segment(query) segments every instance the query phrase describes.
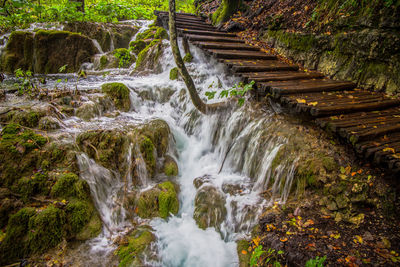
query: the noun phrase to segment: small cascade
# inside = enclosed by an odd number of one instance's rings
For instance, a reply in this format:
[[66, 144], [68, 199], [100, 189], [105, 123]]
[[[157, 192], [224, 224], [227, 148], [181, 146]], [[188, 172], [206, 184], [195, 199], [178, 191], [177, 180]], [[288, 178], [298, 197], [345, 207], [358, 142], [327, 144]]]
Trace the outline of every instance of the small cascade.
[[135, 173], [138, 178], [139, 178], [142, 187], [147, 187], [149, 183], [148, 178], [148, 174], [145, 162], [144, 160], [138, 144], [136, 143], [135, 147], [134, 145], [135, 167]]
[[96, 39], [92, 39], [92, 41], [94, 45], [97, 49], [99, 53], [100, 54], [104, 54], [104, 53], [100, 45]]
[[106, 229], [105, 230], [105, 235], [112, 235], [122, 230], [125, 225], [127, 224], [125, 210], [121, 202], [123, 198], [121, 196], [123, 184], [120, 180], [119, 176], [107, 169], [97, 164], [94, 160], [89, 158], [86, 154], [82, 153], [83, 154], [77, 155], [77, 159], [80, 171], [80, 177], [88, 183], [90, 188], [91, 194], [98, 212], [99, 212]]

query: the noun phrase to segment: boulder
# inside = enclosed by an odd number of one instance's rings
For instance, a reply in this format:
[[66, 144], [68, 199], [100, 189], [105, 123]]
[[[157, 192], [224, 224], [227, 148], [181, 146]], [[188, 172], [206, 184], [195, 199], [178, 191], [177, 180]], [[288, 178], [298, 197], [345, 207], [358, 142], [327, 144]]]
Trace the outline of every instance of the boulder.
[[221, 192], [215, 187], [209, 184], [204, 184], [206, 185], [201, 186], [196, 194], [195, 201], [195, 208], [193, 216], [197, 224], [200, 228], [205, 229], [209, 227], [214, 227], [219, 230], [221, 224], [224, 220], [227, 214], [227, 211], [225, 205], [225, 199], [222, 192]]
[[166, 47], [162, 42], [163, 41], [159, 39], [155, 39], [149, 43], [138, 55], [136, 63], [135, 71], [137, 72], [144, 71], [150, 71], [155, 73], [159, 73], [162, 71], [160, 62], [159, 61]]
[[90, 22], [69, 22], [64, 26], [64, 30], [68, 31], [81, 33], [97, 41], [104, 52], [110, 51], [113, 43], [115, 49], [120, 48], [127, 48], [131, 39], [138, 31], [138, 27], [132, 25], [124, 24], [114, 24], [112, 23], [102, 24]]
[[102, 87], [102, 92], [106, 94], [108, 96], [113, 100], [116, 107], [121, 110], [125, 111], [129, 111], [131, 106], [130, 99], [130, 92], [129, 88], [125, 85], [121, 83], [118, 83], [114, 82], [116, 83], [111, 83], [103, 84]]

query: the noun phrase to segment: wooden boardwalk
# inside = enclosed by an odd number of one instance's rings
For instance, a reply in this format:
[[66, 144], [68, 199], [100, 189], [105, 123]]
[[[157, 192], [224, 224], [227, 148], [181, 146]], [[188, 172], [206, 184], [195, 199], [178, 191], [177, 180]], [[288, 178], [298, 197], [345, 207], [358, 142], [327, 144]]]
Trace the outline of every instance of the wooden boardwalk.
[[[358, 89], [354, 83], [329, 79], [320, 73], [300, 71], [297, 65], [291, 65], [281, 61], [274, 55], [265, 53], [258, 48], [247, 44], [234, 34], [219, 30], [193, 14], [186, 14], [176, 13], [176, 25], [178, 34], [192, 44], [202, 49], [209, 55], [226, 64], [232, 74], [242, 77], [244, 81], [256, 81], [256, 94], [265, 95], [269, 93], [279, 103], [293, 112], [310, 117], [322, 128], [335, 133], [353, 146], [358, 155], [396, 173], [400, 173], [400, 100], [389, 98], [381, 93]], [[159, 24], [167, 28], [168, 22], [168, 12], [156, 12]]]

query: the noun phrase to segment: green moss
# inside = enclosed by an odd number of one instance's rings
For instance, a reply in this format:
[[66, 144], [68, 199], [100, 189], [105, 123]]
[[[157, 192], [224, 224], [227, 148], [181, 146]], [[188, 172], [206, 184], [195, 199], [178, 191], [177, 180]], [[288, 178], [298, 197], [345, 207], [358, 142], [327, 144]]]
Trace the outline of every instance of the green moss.
[[158, 185], [158, 186], [161, 190], [161, 191], [158, 197], [159, 207], [159, 211], [160, 217], [166, 219], [169, 215], [171, 213], [173, 214], [177, 214], [179, 210], [179, 203], [174, 185], [170, 182], [168, 181], [163, 183]]
[[135, 62], [135, 57], [131, 55], [128, 49], [124, 48], [118, 48], [120, 49], [116, 49], [113, 51], [113, 55], [118, 59], [118, 67], [121, 68], [126, 68], [128, 67]]
[[70, 202], [69, 202], [65, 209], [66, 213], [66, 221], [70, 231], [69, 235], [73, 236], [78, 233], [82, 231], [82, 230], [89, 221], [91, 217], [93, 211], [87, 202], [84, 201], [74, 200]]
[[316, 40], [314, 35], [312, 34], [290, 33], [283, 30], [274, 31], [269, 29], [267, 35], [276, 39], [280, 42], [284, 44], [289, 48], [301, 51], [308, 51], [313, 48], [317, 46], [317, 40]]
[[193, 57], [191, 53], [186, 53], [186, 54], [183, 59], [184, 62], [189, 63], [193, 61]]
[[20, 68], [23, 70], [32, 70], [33, 50], [33, 34], [30, 32], [19, 31], [15, 31], [10, 34], [9, 40], [6, 47], [1, 59], [2, 65], [1, 67], [3, 71], [10, 73], [14, 73], [16, 69]]
[[108, 56], [104, 55], [102, 57], [101, 55], [100, 62], [100, 69], [104, 69], [108, 63], [109, 62], [107, 57]]
[[154, 174], [156, 164], [156, 160], [155, 156], [156, 154], [155, 147], [151, 139], [146, 136], [142, 136], [140, 143], [140, 150], [142, 154], [147, 167], [148, 171], [151, 176]]
[[[150, 61], [153, 65], [158, 59], [161, 55], [162, 49], [161, 50], [162, 43], [160, 39], [155, 39], [150, 42], [150, 44], [145, 47], [138, 55], [136, 63], [135, 70], [143, 70], [145, 66], [146, 61]], [[155, 52], [152, 50], [155, 49]]]
[[160, 119], [156, 119], [144, 125], [142, 129], [142, 133], [146, 136], [151, 139], [156, 148], [157, 152], [158, 157], [163, 157], [167, 151], [169, 145], [170, 129], [167, 123], [164, 121]]
[[338, 165], [334, 159], [334, 158], [326, 156], [327, 157], [322, 157], [322, 163], [325, 169], [329, 172], [331, 172], [338, 168]]
[[218, 25], [222, 23], [227, 21], [239, 8], [241, 6], [242, 2], [241, 0], [222, 0], [221, 4], [220, 5], [217, 10], [213, 13], [212, 18], [212, 19], [214, 25]]
[[93, 211], [89, 221], [82, 229], [79, 233], [76, 234], [75, 239], [80, 240], [87, 240], [93, 238], [97, 236], [101, 233], [102, 227], [102, 223], [100, 218], [97, 212]]
[[144, 218], [152, 218], [157, 217], [159, 216], [158, 201], [159, 190], [157, 188], [153, 188], [153, 189], [148, 190], [141, 193], [138, 200], [137, 207], [137, 213], [139, 217]]
[[24, 258], [29, 252], [29, 248], [26, 242], [26, 236], [29, 229], [28, 225], [30, 220], [35, 214], [35, 208], [22, 208], [15, 214], [10, 216], [6, 230], [6, 235], [3, 240], [0, 244], [0, 264], [3, 265], [4, 264], [20, 258]]
[[146, 47], [146, 42], [145, 42], [142, 40], [137, 40], [130, 42], [130, 44], [129, 45], [131, 50], [137, 55]]
[[[249, 266], [250, 262], [251, 254], [248, 250], [250, 246], [249, 242], [246, 240], [238, 240], [237, 243], [237, 252], [239, 259], [239, 267], [245, 267]], [[242, 251], [244, 251], [247, 253], [242, 253]]]
[[135, 230], [129, 235], [127, 244], [119, 247], [116, 253], [119, 257], [120, 261], [118, 266], [122, 267], [131, 266], [141, 266], [143, 262], [142, 261], [140, 255], [150, 248], [150, 244], [155, 240], [155, 236], [151, 233], [149, 229], [144, 227], [142, 227]]
[[179, 73], [178, 69], [179, 68], [175, 67], [171, 69], [170, 72], [169, 78], [170, 80], [174, 80], [178, 79]]
[[130, 101], [129, 94], [130, 96], [130, 91], [128, 87], [122, 83], [119, 83], [116, 82], [112, 83], [102, 84], [102, 92], [106, 94], [108, 96], [113, 100], [116, 107], [124, 111], [129, 111], [130, 109]]
[[51, 190], [51, 196], [56, 197], [65, 198], [72, 197], [80, 199], [88, 199], [89, 194], [89, 187], [87, 183], [83, 180], [79, 179], [77, 175], [73, 173], [66, 173], [59, 176], [56, 182], [53, 186]]
[[44, 173], [37, 173], [30, 177], [26, 177], [19, 180], [15, 189], [15, 191], [19, 192], [21, 195], [23, 202], [27, 202], [31, 199], [29, 198], [38, 194], [46, 195], [49, 193], [50, 189], [50, 183], [48, 180], [48, 175]]
[[53, 206], [48, 206], [47, 208], [38, 213], [34, 216], [30, 218], [29, 223], [28, 243], [31, 251], [34, 252], [42, 252], [57, 245], [60, 241], [61, 242], [64, 234], [65, 216], [64, 211]]
[[167, 39], [169, 38], [168, 35], [167, 31], [163, 28], [161, 27], [157, 27], [156, 34], [155, 32], [154, 38], [157, 39]]
[[167, 157], [164, 164], [164, 173], [168, 176], [177, 176], [178, 174], [178, 168], [177, 164], [174, 159], [170, 158], [172, 157]]

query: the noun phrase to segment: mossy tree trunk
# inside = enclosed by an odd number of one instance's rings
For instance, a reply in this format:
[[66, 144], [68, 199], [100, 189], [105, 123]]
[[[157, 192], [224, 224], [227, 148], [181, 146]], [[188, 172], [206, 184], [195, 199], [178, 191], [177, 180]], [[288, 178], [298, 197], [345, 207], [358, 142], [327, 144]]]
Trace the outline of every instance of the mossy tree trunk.
[[219, 7], [214, 13], [212, 17], [212, 22], [216, 25], [226, 22], [240, 7], [242, 3], [242, 0], [222, 0], [222, 1]]
[[170, 39], [170, 43], [174, 57], [178, 70], [186, 85], [190, 95], [192, 101], [194, 105], [198, 110], [204, 114], [214, 113], [219, 110], [224, 109], [228, 106], [226, 102], [217, 103], [213, 104], [208, 104], [204, 103], [198, 94], [194, 83], [191, 77], [186, 68], [183, 60], [181, 56], [178, 44], [177, 37], [176, 27], [175, 23], [176, 13], [175, 0], [169, 0], [169, 25]]

